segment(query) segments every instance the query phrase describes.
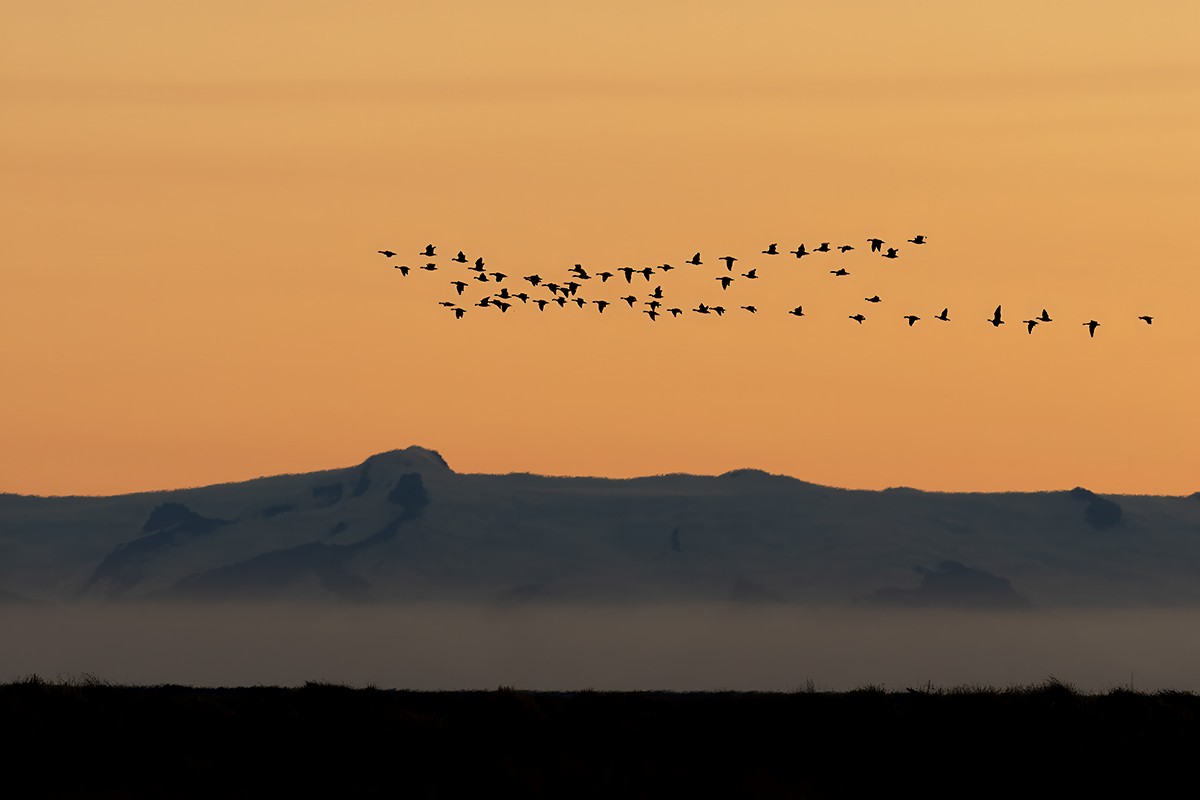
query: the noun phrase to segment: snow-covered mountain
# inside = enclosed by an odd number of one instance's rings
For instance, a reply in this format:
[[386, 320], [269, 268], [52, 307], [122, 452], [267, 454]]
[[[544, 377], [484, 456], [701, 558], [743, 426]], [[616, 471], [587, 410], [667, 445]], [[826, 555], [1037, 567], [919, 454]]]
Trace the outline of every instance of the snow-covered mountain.
[[629, 602], [714, 600], [934, 606], [1041, 607], [1084, 605], [1200, 605], [1200, 497], [1100, 496], [1083, 489], [1037, 493], [958, 494], [892, 489], [877, 492], [834, 489], [749, 469], [716, 476], [666, 475], [625, 480], [455, 473], [435, 451], [412, 447], [373, 456], [355, 467], [189, 489], [98, 498], [0, 495], [0, 603], [239, 599], [326, 599], [337, 602], [467, 601], [472, 602]]

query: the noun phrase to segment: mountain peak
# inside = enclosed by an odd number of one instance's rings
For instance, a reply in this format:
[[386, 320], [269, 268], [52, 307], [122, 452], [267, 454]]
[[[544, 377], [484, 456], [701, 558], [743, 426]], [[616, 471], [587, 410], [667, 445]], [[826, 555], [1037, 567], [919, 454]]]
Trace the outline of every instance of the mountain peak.
[[386, 469], [419, 470], [423, 469], [450, 472], [454, 472], [439, 452], [420, 446], [414, 445], [403, 449], [380, 452], [369, 457], [363, 462], [363, 466], [381, 467]]

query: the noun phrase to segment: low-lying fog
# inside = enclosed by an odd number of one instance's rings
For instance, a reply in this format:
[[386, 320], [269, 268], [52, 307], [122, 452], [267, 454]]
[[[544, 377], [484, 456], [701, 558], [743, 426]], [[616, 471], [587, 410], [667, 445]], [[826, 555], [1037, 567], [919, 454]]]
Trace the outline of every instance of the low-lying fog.
[[227, 686], [298, 685], [310, 680], [411, 689], [493, 689], [501, 685], [540, 690], [796, 690], [847, 690], [871, 684], [890, 689], [984, 685], [999, 687], [1043, 682], [1052, 676], [1090, 692], [1130, 685], [1141, 690], [1200, 690], [1200, 611], [1070, 611], [1010, 613], [816, 610], [782, 606], [536, 607], [487, 608], [447, 605], [347, 608], [226, 605], [197, 607], [105, 607], [0, 611], [0, 683], [36, 673], [47, 679], [77, 679], [87, 674], [113, 683]]

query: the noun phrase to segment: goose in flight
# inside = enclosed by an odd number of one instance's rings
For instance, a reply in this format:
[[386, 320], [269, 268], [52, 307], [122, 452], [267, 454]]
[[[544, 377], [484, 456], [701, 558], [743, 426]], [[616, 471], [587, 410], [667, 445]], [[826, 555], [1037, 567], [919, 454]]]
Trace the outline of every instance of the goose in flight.
[[603, 313], [604, 309], [609, 305], [609, 302], [604, 300], [597, 300], [592, 302], [597, 305], [599, 313]]
[[653, 310], [657, 311], [663, 304], [657, 300], [653, 300], [643, 303], [648, 306]]
[[834, 271], [830, 271], [830, 274], [837, 276], [846, 276], [850, 274], [848, 271], [843, 268], [838, 268], [840, 269]]
[[858, 314], [847, 317], [857, 322], [861, 325], [863, 321], [865, 321], [866, 317], [860, 313]]
[[1091, 320], [1083, 323], [1081, 323], [1089, 328], [1089, 336], [1094, 338], [1094, 332], [1096, 328], [1101, 324], [1095, 320]]
[[760, 251], [764, 254], [774, 255], [778, 255], [777, 247], [777, 243], [771, 243], [766, 250]]
[[686, 262], [694, 265], [700, 265], [704, 262], [701, 261], [701, 254], [698, 252], [696, 252], [693, 257]]
[[889, 247], [882, 257], [893, 259], [898, 258], [898, 253], [897, 248]]
[[435, 257], [435, 245], [429, 243], [425, 248], [420, 254], [425, 257]]
[[462, 319], [466, 312], [465, 309], [459, 308], [457, 307], [452, 309], [454, 311], [456, 319]]
[[379, 250], [378, 253], [385, 255], [386, 258], [391, 258], [398, 254], [389, 250]]
[[410, 269], [407, 265], [395, 265], [394, 268], [401, 271], [402, 276], [406, 277], [409, 275]]
[[757, 279], [756, 269], [751, 268], [747, 273], [743, 273], [742, 277], [749, 279]]
[[482, 273], [477, 275], [474, 279], [480, 282], [489, 282], [489, 280], [486, 273]]
[[906, 315], [902, 318], [907, 319], [909, 327], [912, 327], [915, 323], [917, 321], [921, 319], [919, 316], [913, 315]]
[[476, 269], [481, 270], [484, 268], [484, 260], [481, 256], [475, 260], [474, 265]]
[[577, 304], [580, 309], [584, 308], [587, 302], [584, 298], [576, 297], [570, 301]]
[[488, 307], [492, 305], [491, 298], [487, 297], [483, 297], [479, 302], [474, 305], [481, 307]]
[[656, 321], [656, 319], [660, 313], [653, 309], [645, 310], [641, 313], [647, 314], [652, 321]]
[[840, 251], [840, 252], [844, 254], [849, 251], [854, 249], [854, 247], [850, 245], [846, 244], [837, 247], [836, 249]]
[[814, 252], [830, 252], [830, 242], [822, 242], [818, 247], [814, 248]]
[[683, 313], [682, 309], [678, 308], [672, 308], [667, 310], [672, 316], [676, 318]]
[[465, 255], [463, 251], [460, 250], [455, 257], [450, 260], [460, 263], [467, 263], [468, 259]]
[[651, 277], [654, 273], [654, 269], [651, 267], [645, 267], [640, 270], [638, 270], [644, 277], [647, 282], [649, 281]]
[[[521, 300], [523, 304], [526, 304], [530, 298], [529, 294], [521, 292], [511, 296]], [[507, 288], [503, 291], [507, 292]]]
[[944, 308], [942, 312], [933, 318], [943, 321], [949, 321], [948, 314], [948, 308]]
[[629, 307], [632, 308], [637, 300], [637, 296], [630, 295], [620, 298], [628, 303]]
[[797, 306], [792, 310], [787, 313], [798, 317], [805, 316], [801, 306]]
[[799, 259], [809, 254], [805, 249], [805, 246], [802, 242], [797, 249], [788, 252], [795, 255], [797, 259]]
[[715, 279], [720, 282], [721, 282], [723, 290], [727, 290], [728, 286], [733, 282], [733, 278], [729, 276], [721, 276]]
[[541, 277], [536, 274], [525, 276], [523, 279], [529, 282], [534, 286], [538, 286], [541, 282]]
[[627, 266], [618, 269], [618, 272], [622, 272], [626, 279], [627, 283], [631, 283], [631, 277], [635, 269], [631, 267]]
[[420, 268], [427, 271], [436, 271], [437, 267], [435, 263], [428, 263]]
[[488, 273], [494, 278], [497, 283], [502, 282], [504, 278], [509, 277], [505, 274], [500, 272]]
[[613, 273], [605, 271], [597, 274], [597, 276], [601, 278], [602, 283], [606, 282], [609, 278], [614, 277]]
[[875, 296], [865, 298], [866, 302], [877, 303], [881, 302], [881, 298], [877, 295], [873, 295]]
[[449, 308], [452, 308], [456, 306], [456, 303], [449, 301], [439, 301], [439, 305]]
[[726, 309], [722, 306], [712, 306], [712, 311], [716, 313], [718, 316], [722, 316]]
[[757, 308], [751, 304], [747, 306], [741, 306], [740, 308], [747, 311], [752, 314], [757, 313]]
[[728, 256], [723, 256], [718, 259], [726, 262], [727, 271], [731, 271], [734, 262], [738, 260], [736, 257]]
[[1033, 330], [1040, 322], [1036, 319], [1031, 319], [1023, 320], [1022, 322], [1027, 325], [1028, 333], [1031, 334]]
[[1001, 318], [1001, 306], [998, 305], [996, 309], [992, 318], [988, 320], [994, 327], [998, 327], [1005, 323]]
[[871, 252], [880, 252], [883, 244], [884, 240], [876, 238], [872, 238], [867, 240], [871, 246]]
[[537, 299], [533, 302], [539, 307], [539, 311], [544, 311], [547, 304], [552, 301], [545, 299]]
[[501, 291], [493, 296], [505, 300], [510, 299], [510, 295], [508, 291], [507, 287], [501, 289]]
[[1050, 317], [1046, 309], [1043, 309], [1041, 315], [1035, 318], [1039, 323], [1047, 323], [1053, 321]]
[[710, 313], [709, 307], [702, 303], [696, 308], [692, 310], [697, 313], [706, 314]]
[[500, 308], [502, 313], [506, 313], [511, 306], [511, 304], [506, 302], [501, 301], [499, 302], [494, 302], [493, 304]]
[[566, 283], [566, 293], [574, 297], [577, 293], [577, 291], [582, 285], [574, 281]]
[[906, 240], [911, 243], [919, 245], [927, 243], [926, 236], [918, 234], [913, 238]]
[[1140, 320], [1143, 320], [1148, 325], [1152, 324], [1153, 320], [1153, 317], [1148, 315], [1143, 315], [1136, 317]]
[[650, 297], [657, 299], [663, 299], [664, 295], [663, 295], [661, 286], [656, 286], [655, 290], [651, 293]]

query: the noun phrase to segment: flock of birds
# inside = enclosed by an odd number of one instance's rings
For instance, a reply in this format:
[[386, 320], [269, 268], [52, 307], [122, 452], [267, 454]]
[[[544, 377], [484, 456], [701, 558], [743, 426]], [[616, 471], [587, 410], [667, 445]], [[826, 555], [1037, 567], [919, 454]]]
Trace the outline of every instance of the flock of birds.
[[[639, 310], [652, 321], [666, 315], [677, 319], [686, 309], [676, 306], [666, 307], [667, 298], [660, 284], [640, 297], [631, 293], [614, 299], [587, 299], [579, 293], [581, 289], [606, 285], [611, 279], [614, 286], [621, 286], [620, 277], [631, 288], [634, 284], [634, 275], [642, 277], [648, 288], [654, 276], [664, 276], [676, 268], [669, 263], [637, 268], [628, 266], [592, 274], [579, 263], [571, 267], [562, 279], [548, 280], [537, 274], [526, 275], [514, 280], [504, 272], [488, 270], [482, 257], [471, 259], [461, 250], [448, 260], [463, 271], [448, 283], [457, 298], [439, 303], [461, 320], [471, 307], [506, 314], [518, 304], [543, 311], [553, 304], [565, 309], [570, 303], [581, 309], [593, 304], [601, 315], [610, 306], [623, 302], [631, 309]], [[734, 282], [759, 280], [758, 267], [734, 274], [737, 257], [726, 255], [715, 260], [724, 263], [725, 271], [714, 278], [724, 293]], [[438, 272], [437, 245], [429, 244], [417, 254], [426, 261], [421, 265], [393, 264], [394, 268], [407, 278], [414, 270]], [[809, 251], [803, 242], [796, 249], [785, 252], [799, 260], [811, 255], [837, 251], [843, 255], [855, 249], [850, 243], [832, 247], [830, 242], [823, 242]], [[871, 252], [890, 260], [899, 258], [899, 249], [878, 238], [866, 239]], [[465, 307], [462, 301], [465, 292], [473, 283], [490, 284], [481, 298]], [[719, 304], [700, 303], [690, 312], [699, 314], [723, 316], [729, 309]], [[1031, 335], [1038, 325], [1054, 322], [1044, 307], [1040, 315], [1022, 321]], [[997, 328], [1006, 322], [1002, 316], [1002, 306], [998, 305], [988, 323]], [[691, 268], [704, 265], [699, 251], [682, 263]], [[765, 256], [781, 256], [778, 243], [771, 243], [760, 253]], [[1082, 323], [1092, 338], [1100, 322], [1092, 319]], [[901, 315], [910, 328], [923, 318], [914, 314]], [[919, 234], [906, 241], [918, 246], [928, 243], [926, 236]], [[932, 318], [943, 322], [950, 322], [948, 306]], [[759, 310], [755, 305], [739, 305], [737, 310], [756, 315]], [[827, 271], [838, 279], [851, 273], [843, 267]], [[868, 318], [860, 312], [847, 316], [861, 326]], [[376, 251], [390, 261], [398, 256], [397, 252], [387, 249]], [[786, 312], [797, 317], [805, 316], [802, 304]], [[877, 294], [863, 299], [876, 305], [883, 300]], [[1148, 314], [1136, 317], [1150, 326], [1154, 318]], [[519, 281], [529, 283], [528, 290]]]

